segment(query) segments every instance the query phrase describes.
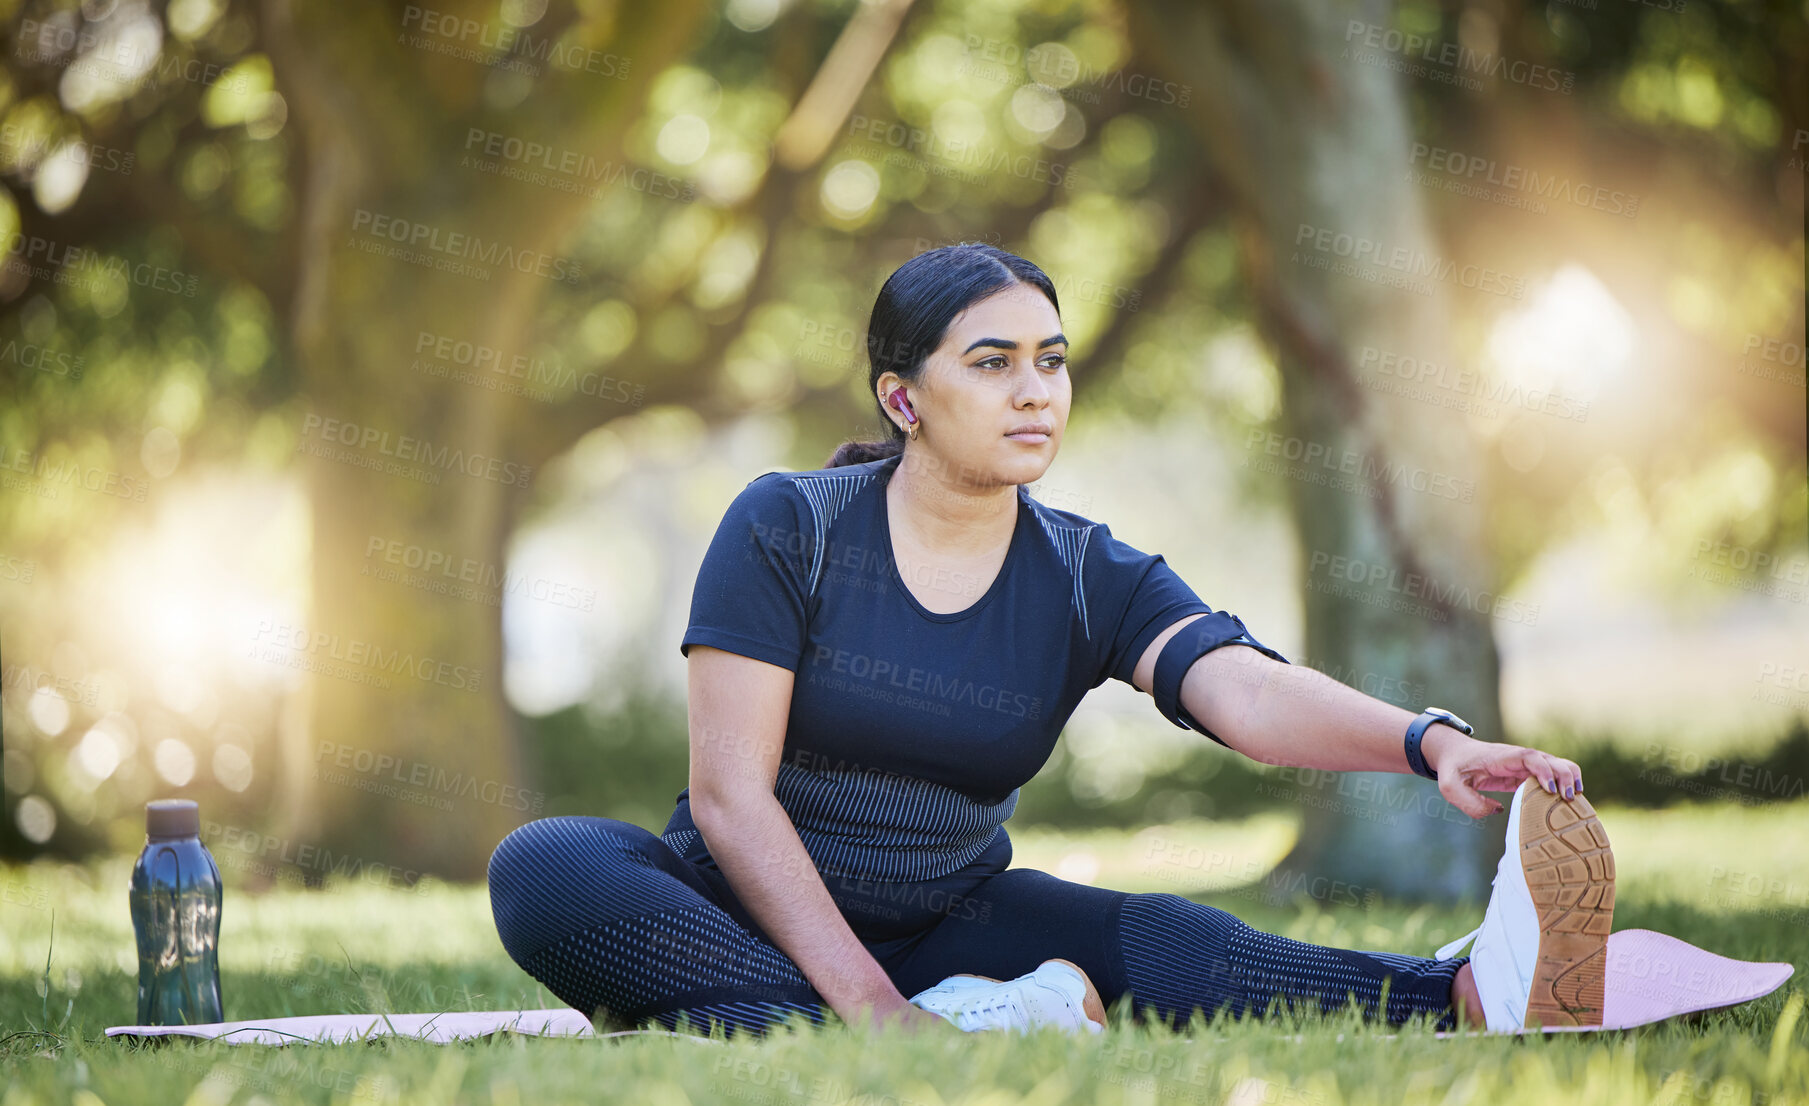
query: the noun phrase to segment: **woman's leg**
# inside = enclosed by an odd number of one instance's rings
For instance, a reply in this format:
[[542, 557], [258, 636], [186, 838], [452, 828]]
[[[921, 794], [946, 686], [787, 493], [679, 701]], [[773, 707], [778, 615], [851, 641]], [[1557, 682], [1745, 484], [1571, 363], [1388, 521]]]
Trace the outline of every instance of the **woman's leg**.
[[1453, 979], [1467, 957], [1442, 961], [1396, 954], [1335, 949], [1259, 932], [1225, 911], [1169, 893], [1130, 893], [1073, 883], [1034, 869], [1007, 869], [972, 890], [972, 909], [953, 913], [886, 966], [906, 997], [961, 971], [1004, 979], [1028, 973], [1044, 960], [1059, 957], [1074, 961], [1088, 973], [1108, 1007], [1129, 992], [1139, 1018], [1154, 1014], [1172, 1026], [1181, 1027], [1197, 1006], [1209, 1015], [1226, 1006], [1234, 1016], [1262, 1015], [1275, 995], [1329, 1012], [1342, 1009], [1353, 992], [1367, 1017], [1377, 1017], [1384, 980], [1389, 987], [1385, 1021], [1399, 1025], [1417, 1013], [1434, 1013], [1442, 1030], [1456, 1025], [1451, 1003]]
[[[1365, 1016], [1398, 1026], [1418, 1014], [1432, 1014], [1439, 1030], [1456, 1027], [1452, 1001], [1454, 977], [1468, 958], [1444, 960], [1376, 951], [1356, 951], [1327, 947], [1260, 932], [1225, 911], [1166, 892], [1128, 895], [1122, 909], [1119, 931], [1127, 984], [1140, 1003], [1150, 1003], [1166, 1018], [1186, 1019], [1196, 1002], [1209, 1013], [1227, 1003], [1233, 1015], [1262, 1014], [1272, 999], [1281, 995], [1284, 1005], [1302, 1005], [1329, 1013], [1345, 1008], [1353, 994]], [[1388, 1006], [1380, 1008], [1385, 987]]]
[[681, 1013], [688, 1015], [691, 1027], [708, 1033], [714, 1021], [760, 1035], [795, 1012], [820, 1025], [832, 1014], [795, 964], [770, 942], [727, 890], [645, 828], [604, 817], [563, 816], [540, 819], [515, 829], [497, 846], [487, 868], [491, 903], [500, 939], [513, 960], [557, 997], [601, 1024], [633, 1028], [649, 1020], [676, 1030]]

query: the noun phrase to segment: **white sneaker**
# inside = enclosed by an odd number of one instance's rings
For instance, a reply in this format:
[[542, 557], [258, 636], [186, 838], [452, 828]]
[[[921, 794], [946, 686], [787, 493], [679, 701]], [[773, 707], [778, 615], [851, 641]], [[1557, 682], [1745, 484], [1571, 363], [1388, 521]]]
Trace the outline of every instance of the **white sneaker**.
[[1481, 926], [1436, 951], [1436, 958], [1449, 959], [1474, 937], [1470, 963], [1489, 1032], [1508, 1032], [1553, 1025], [1597, 1026], [1602, 1024], [1607, 939], [1612, 927], [1615, 868], [1609, 840], [1592, 807], [1580, 793], [1568, 800], [1546, 792], [1536, 780], [1528, 778], [1516, 792], [1510, 808], [1505, 845]]
[[1104, 1007], [1090, 978], [1076, 965], [1064, 959], [1050, 959], [1030, 973], [1005, 982], [972, 975], [954, 975], [908, 999], [911, 1003], [943, 1017], [967, 1032], [988, 1029], [1014, 1029], [1023, 1035], [1040, 1026], [1053, 1025], [1070, 1032], [1103, 1033]]

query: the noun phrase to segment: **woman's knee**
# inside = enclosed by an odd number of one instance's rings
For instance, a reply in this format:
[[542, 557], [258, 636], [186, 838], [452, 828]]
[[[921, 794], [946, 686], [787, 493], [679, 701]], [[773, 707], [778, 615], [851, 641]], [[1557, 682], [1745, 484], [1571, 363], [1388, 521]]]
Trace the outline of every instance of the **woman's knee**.
[[568, 865], [573, 855], [581, 851], [594, 855], [600, 846], [605, 854], [624, 850], [638, 843], [636, 834], [652, 836], [646, 829], [614, 819], [590, 816], [567, 815], [541, 818], [521, 825], [505, 836], [493, 850], [487, 869], [487, 877], [493, 895], [499, 886], [509, 887], [523, 877], [543, 878], [548, 865]]
[[543, 944], [554, 928], [563, 903], [569, 906], [575, 886], [597, 887], [600, 882], [616, 885], [649, 870], [646, 858], [635, 859], [655, 837], [648, 830], [630, 823], [599, 816], [565, 815], [537, 819], [514, 829], [495, 847], [487, 866], [487, 881], [494, 919], [505, 948], [519, 961]]

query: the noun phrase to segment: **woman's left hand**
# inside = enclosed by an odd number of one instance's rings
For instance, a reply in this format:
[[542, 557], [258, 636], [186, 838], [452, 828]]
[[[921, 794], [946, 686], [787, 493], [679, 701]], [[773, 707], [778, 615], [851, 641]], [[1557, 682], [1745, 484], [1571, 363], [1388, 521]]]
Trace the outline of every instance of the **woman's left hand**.
[[1575, 762], [1531, 748], [1480, 741], [1469, 739], [1443, 749], [1437, 762], [1430, 764], [1438, 777], [1439, 788], [1445, 799], [1473, 818], [1479, 819], [1503, 810], [1503, 803], [1480, 794], [1485, 791], [1512, 792], [1529, 776], [1540, 786], [1567, 799], [1582, 788], [1581, 770]]

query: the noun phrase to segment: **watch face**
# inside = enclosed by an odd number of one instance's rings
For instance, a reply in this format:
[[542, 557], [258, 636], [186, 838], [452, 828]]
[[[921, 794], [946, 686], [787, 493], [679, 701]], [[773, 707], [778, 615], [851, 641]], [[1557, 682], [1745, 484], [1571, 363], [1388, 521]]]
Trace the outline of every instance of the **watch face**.
[[1450, 711], [1442, 708], [1428, 707], [1425, 712], [1450, 721], [1467, 734], [1473, 731], [1470, 725]]

